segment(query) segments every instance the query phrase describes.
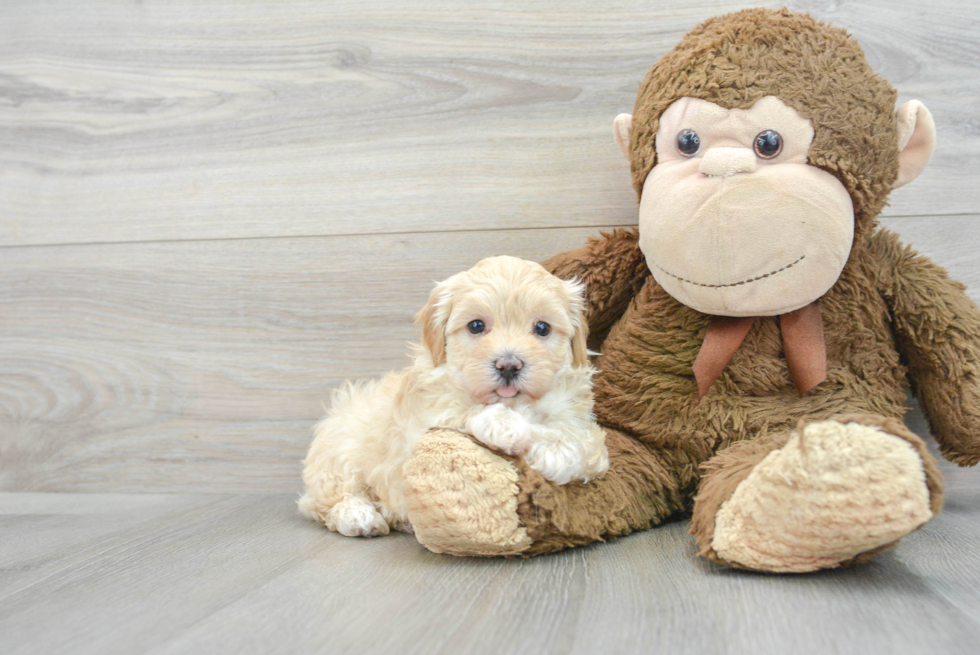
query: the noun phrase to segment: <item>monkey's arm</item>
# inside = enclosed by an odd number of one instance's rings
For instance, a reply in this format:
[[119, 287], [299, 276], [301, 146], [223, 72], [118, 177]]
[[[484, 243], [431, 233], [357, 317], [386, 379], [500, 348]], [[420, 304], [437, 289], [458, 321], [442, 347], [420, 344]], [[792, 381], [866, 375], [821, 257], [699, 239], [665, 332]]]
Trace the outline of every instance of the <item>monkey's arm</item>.
[[885, 232], [884, 236], [891, 242], [886, 249], [894, 273], [885, 295], [890, 305], [898, 348], [907, 360], [912, 385], [943, 455], [960, 466], [974, 466], [980, 461], [980, 310], [965, 293], [965, 285], [950, 279], [946, 271], [910, 248], [902, 247], [895, 236]]
[[585, 284], [586, 316], [590, 333], [590, 347], [597, 347], [610, 327], [625, 311], [632, 297], [639, 291], [649, 274], [643, 255], [638, 244], [638, 231], [634, 228], [628, 230], [616, 229], [597, 238], [590, 238], [584, 247], [562, 253], [549, 259], [541, 265], [560, 278], [567, 279], [576, 278]]

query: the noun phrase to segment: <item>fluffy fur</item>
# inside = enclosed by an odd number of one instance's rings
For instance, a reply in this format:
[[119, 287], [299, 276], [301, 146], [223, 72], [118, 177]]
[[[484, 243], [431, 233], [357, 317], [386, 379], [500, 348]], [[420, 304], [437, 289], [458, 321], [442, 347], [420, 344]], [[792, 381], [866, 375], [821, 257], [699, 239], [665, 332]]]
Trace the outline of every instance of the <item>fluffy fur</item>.
[[529, 466], [557, 485], [589, 480], [604, 473], [609, 463], [603, 433], [592, 418], [591, 368], [585, 347], [587, 334], [581, 284], [554, 277], [538, 264], [509, 257], [493, 257], [438, 284], [417, 317], [424, 347], [415, 347], [414, 363], [404, 371], [390, 373], [379, 380], [344, 385], [335, 395], [330, 413], [317, 425], [303, 474], [306, 491], [298, 505], [305, 516], [347, 536], [373, 536], [386, 534], [392, 529], [410, 532], [402, 469], [418, 439], [432, 428], [449, 428], [469, 433], [487, 445], [508, 455], [523, 456]]

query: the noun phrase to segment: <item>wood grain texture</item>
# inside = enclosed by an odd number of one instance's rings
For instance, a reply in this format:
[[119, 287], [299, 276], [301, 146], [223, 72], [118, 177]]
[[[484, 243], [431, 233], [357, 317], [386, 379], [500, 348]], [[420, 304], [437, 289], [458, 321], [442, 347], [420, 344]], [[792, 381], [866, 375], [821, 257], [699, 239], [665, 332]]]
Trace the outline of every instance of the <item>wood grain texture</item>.
[[[408, 363], [406, 342], [416, 338], [412, 317], [424, 302], [434, 281], [466, 268], [487, 255], [507, 253], [538, 260], [581, 244], [596, 230], [569, 228], [508, 231], [42, 247], [6, 249], [0, 264], [0, 489], [30, 491], [167, 491], [260, 493], [295, 490], [312, 423], [321, 415], [331, 389], [345, 379], [375, 376]], [[885, 222], [971, 286], [974, 300], [980, 300], [977, 216], [892, 218]]]
[[294, 489], [312, 423], [322, 412], [330, 390], [346, 378], [373, 376], [408, 364], [406, 342], [416, 337], [412, 316], [424, 303], [434, 282], [466, 268], [487, 255], [507, 253], [538, 260], [583, 243], [592, 230], [564, 229], [318, 238], [243, 240], [8, 249], [0, 265], [0, 489], [47, 491], [168, 490], [175, 487], [255, 493]]
[[980, 126], [975, 111], [980, 102], [980, 12], [971, 0], [914, 1], [685, 1], [605, 2], [599, 10], [590, 0], [537, 3], [497, 0], [482, 3], [375, 1], [236, 2], [44, 3], [22, 0], [0, 4], [0, 245], [77, 243], [604, 225], [630, 222], [636, 210], [627, 169], [611, 139], [611, 118], [632, 108], [636, 90], [648, 67], [694, 25], [713, 15], [755, 5], [802, 9], [847, 28], [862, 42], [873, 67], [900, 89], [902, 99], [923, 99], [936, 118], [940, 141], [934, 161], [918, 181], [894, 193], [889, 215], [973, 213], [980, 204]]
[[[5, 539], [0, 542], [0, 653], [41, 653], [315, 653], [626, 653], [843, 653], [972, 654], [980, 635], [980, 562], [976, 550], [980, 487], [974, 475], [943, 465], [952, 485], [948, 511], [867, 566], [803, 576], [768, 576], [723, 569], [698, 559], [685, 520], [619, 540], [531, 560], [459, 559], [428, 553], [409, 534], [362, 540], [340, 537], [298, 517], [291, 496], [170, 497], [169, 505], [139, 497], [126, 504], [121, 496], [48, 494], [47, 508], [38, 508], [35, 494], [0, 494], [0, 521]], [[35, 521], [64, 517], [63, 530], [34, 535]], [[32, 551], [9, 554], [11, 538], [34, 540]], [[85, 517], [95, 538], [78, 539], [74, 518]]]

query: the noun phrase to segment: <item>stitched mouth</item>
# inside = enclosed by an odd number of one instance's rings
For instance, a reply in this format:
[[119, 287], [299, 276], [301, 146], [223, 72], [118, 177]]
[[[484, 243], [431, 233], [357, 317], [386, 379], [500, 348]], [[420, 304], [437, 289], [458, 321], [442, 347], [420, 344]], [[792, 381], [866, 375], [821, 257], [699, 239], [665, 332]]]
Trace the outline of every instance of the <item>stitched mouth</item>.
[[771, 277], [779, 273], [791, 268], [805, 259], [805, 255], [803, 255], [796, 260], [780, 268], [765, 274], [737, 282], [724, 284], [706, 284], [690, 280], [674, 274], [666, 270], [654, 262], [653, 263], [655, 267], [667, 275], [685, 283], [707, 288], [726, 288], [744, 285]]

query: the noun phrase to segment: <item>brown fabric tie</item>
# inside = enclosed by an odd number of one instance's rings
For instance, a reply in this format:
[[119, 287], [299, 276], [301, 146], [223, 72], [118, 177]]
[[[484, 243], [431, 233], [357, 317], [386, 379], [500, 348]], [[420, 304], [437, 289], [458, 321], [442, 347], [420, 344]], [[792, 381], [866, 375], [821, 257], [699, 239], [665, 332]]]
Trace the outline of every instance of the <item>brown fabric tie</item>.
[[[826, 352], [820, 306], [817, 300], [799, 309], [780, 316], [780, 326], [783, 342], [783, 350], [794, 385], [801, 396], [826, 379]], [[726, 367], [746, 337], [757, 317], [734, 318], [730, 317], [712, 316], [704, 341], [693, 366], [700, 400]]]

